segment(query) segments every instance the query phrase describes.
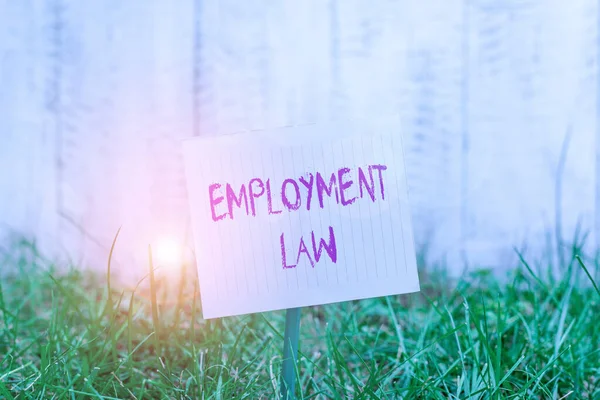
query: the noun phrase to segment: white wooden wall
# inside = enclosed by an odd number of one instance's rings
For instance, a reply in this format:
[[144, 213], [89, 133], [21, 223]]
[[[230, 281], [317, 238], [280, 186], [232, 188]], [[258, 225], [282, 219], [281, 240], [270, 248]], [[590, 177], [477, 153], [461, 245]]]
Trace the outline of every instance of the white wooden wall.
[[[527, 241], [532, 254], [544, 247], [547, 233], [556, 227], [556, 181], [561, 176], [560, 206], [564, 239], [571, 240], [578, 220], [589, 233], [594, 246], [599, 226], [598, 158], [598, 5], [596, 0], [467, 0], [338, 0], [270, 1], [210, 0], [152, 1], [0, 0], [0, 227], [34, 236], [47, 254], [70, 256], [74, 261], [103, 269], [114, 232], [123, 226], [116, 256], [127, 271], [138, 271], [146, 257], [146, 246], [164, 236], [185, 239], [189, 235], [185, 186], [179, 146], [180, 138], [320, 120], [343, 115], [400, 113], [404, 119], [415, 231], [420, 243], [428, 242], [433, 259], [445, 258], [456, 272], [464, 264], [504, 267], [514, 260], [513, 247]], [[564, 168], [559, 168], [562, 148], [566, 148]]]

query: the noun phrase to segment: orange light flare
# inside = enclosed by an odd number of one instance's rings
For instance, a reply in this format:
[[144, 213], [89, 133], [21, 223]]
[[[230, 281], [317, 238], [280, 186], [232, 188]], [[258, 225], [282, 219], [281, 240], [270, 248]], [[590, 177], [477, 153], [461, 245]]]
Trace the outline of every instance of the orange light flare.
[[158, 291], [167, 297], [160, 296], [159, 303], [165, 304], [175, 304], [177, 298], [182, 295], [189, 300], [193, 295], [196, 276], [192, 261], [192, 253], [189, 247], [183, 241], [171, 236], [162, 236], [155, 239], [151, 247], [154, 270], [154, 274]]
[[171, 270], [175, 268], [181, 268], [183, 264], [183, 244], [171, 237], [164, 237], [159, 239], [158, 239], [152, 249], [154, 265], [159, 268]]

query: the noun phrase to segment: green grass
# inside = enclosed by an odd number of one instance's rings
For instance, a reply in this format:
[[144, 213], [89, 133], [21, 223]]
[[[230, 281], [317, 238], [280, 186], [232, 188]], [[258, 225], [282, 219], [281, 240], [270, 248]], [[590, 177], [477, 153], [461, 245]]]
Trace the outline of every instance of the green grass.
[[[564, 265], [560, 280], [534, 272], [540, 269], [522, 263], [503, 284], [490, 273], [478, 272], [452, 283], [442, 272], [428, 274], [421, 269], [422, 293], [308, 308], [303, 309], [297, 391], [298, 398], [413, 399], [498, 399], [509, 398], [600, 399], [600, 293], [593, 280], [598, 268], [574, 257]], [[2, 270], [17, 269], [17, 273], [0, 281], [0, 398], [74, 399], [95, 398], [153, 399], [157, 398], [252, 399], [277, 397], [281, 361], [284, 312], [277, 312], [210, 321], [202, 321], [196, 286], [184, 283], [178, 291], [165, 293], [154, 280], [146, 279], [134, 291], [106, 285], [106, 277], [81, 272], [57, 273], [36, 255], [34, 248], [24, 243], [3, 260]]]

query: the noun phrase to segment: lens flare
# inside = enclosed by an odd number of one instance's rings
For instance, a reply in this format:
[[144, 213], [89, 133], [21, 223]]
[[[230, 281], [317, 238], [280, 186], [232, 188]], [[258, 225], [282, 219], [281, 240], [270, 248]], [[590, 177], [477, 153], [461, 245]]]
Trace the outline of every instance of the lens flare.
[[156, 265], [162, 267], [176, 267], [180, 266], [182, 262], [183, 254], [182, 247], [180, 243], [172, 238], [162, 238], [156, 241], [155, 248], [153, 251]]

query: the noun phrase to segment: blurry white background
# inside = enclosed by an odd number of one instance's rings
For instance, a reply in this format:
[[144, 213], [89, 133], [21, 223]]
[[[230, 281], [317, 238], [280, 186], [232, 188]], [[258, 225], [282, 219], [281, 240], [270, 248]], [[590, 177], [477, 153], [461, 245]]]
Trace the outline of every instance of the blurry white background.
[[177, 244], [189, 239], [188, 209], [180, 148], [180, 138], [316, 121], [356, 114], [400, 113], [403, 118], [415, 234], [419, 245], [427, 245], [432, 260], [446, 260], [456, 273], [464, 264], [507, 268], [515, 263], [512, 247], [527, 243], [527, 253], [539, 255], [549, 239], [556, 246], [557, 214], [562, 238], [572, 241], [578, 221], [594, 249], [600, 228], [598, 94], [599, 8], [597, 0], [349, 0], [257, 1], [211, 0], [152, 1], [0, 0], [0, 232], [16, 232], [35, 238], [45, 254], [71, 258], [74, 263], [104, 269], [110, 245], [118, 227], [123, 227], [115, 255], [122, 273], [139, 275], [147, 258], [147, 244], [155, 244], [167, 261], [179, 257]]

